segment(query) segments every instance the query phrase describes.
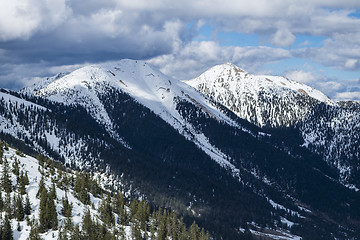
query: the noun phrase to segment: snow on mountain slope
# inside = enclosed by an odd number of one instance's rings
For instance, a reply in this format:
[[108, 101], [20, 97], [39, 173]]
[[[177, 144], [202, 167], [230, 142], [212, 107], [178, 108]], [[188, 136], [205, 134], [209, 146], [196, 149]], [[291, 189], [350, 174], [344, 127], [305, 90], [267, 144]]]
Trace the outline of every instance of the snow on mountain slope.
[[[51, 116], [51, 110], [39, 105], [6, 92], [6, 90], [2, 90], [0, 93], [0, 134], [7, 134], [28, 144], [31, 142], [31, 146], [39, 152], [46, 154], [49, 154], [45, 148], [49, 148], [63, 158], [64, 162], [71, 164], [73, 163], [80, 167], [87, 165], [82, 156], [82, 152], [86, 151], [89, 147], [84, 143], [89, 139], [80, 137], [72, 140], [71, 139], [75, 137], [74, 133], [68, 133], [60, 129], [57, 121], [49, 116], [49, 113]], [[87, 152], [88, 159], [98, 159], [98, 156], [94, 156], [92, 152]], [[65, 145], [66, 139], [71, 140], [66, 144]]]
[[233, 64], [229, 63], [215, 66], [196, 78], [185, 82], [194, 87], [204, 94], [211, 97], [216, 101], [224, 105], [240, 117], [261, 127], [293, 126], [298, 129], [304, 141], [303, 146], [320, 155], [330, 165], [338, 169], [340, 174], [340, 180], [343, 184], [355, 189], [360, 188], [360, 183], [357, 179], [359, 165], [358, 161], [360, 154], [358, 146], [360, 137], [358, 133], [360, 114], [359, 105], [355, 103], [348, 103], [334, 102], [321, 92], [303, 84], [279, 76], [256, 76], [245, 72]]
[[252, 75], [242, 70], [236, 66], [230, 63], [226, 64], [215, 66], [196, 78], [185, 82], [197, 89], [206, 95], [210, 96], [230, 109], [240, 117], [245, 119], [260, 126], [287, 126], [291, 125], [297, 121], [304, 119], [314, 102], [322, 102], [332, 105], [336, 104], [322, 93], [306, 85], [282, 77], [272, 76], [262, 76]]
[[[59, 172], [55, 171], [54, 175], [50, 174], [50, 169], [45, 169], [39, 165], [39, 161], [31, 156], [20, 154], [15, 149], [9, 148], [4, 150], [3, 159], [7, 158], [8, 166], [12, 166], [16, 159], [20, 164], [20, 170], [24, 171], [28, 174], [29, 184], [26, 188], [26, 192], [29, 197], [32, 211], [28, 217], [30, 219], [39, 219], [40, 205], [40, 199], [36, 197], [39, 187], [41, 176], [40, 170], [44, 172], [48, 177], [45, 180], [45, 187], [49, 190], [51, 187], [51, 178], [60, 180]], [[65, 191], [70, 202], [73, 206], [72, 213], [72, 220], [74, 224], [81, 224], [83, 215], [89, 207], [85, 205], [75, 197], [75, 192], [71, 189], [66, 190], [64, 189], [56, 188], [56, 198], [57, 196], [56, 206], [57, 212], [60, 213], [62, 208], [61, 200], [65, 195]], [[31, 227], [26, 219], [22, 221], [18, 221], [15, 219], [11, 219], [11, 223], [13, 231], [13, 236], [15, 240], [23, 240], [28, 239]], [[65, 223], [65, 217], [58, 213], [59, 229], [55, 230], [50, 230], [40, 235], [42, 239], [57, 239], [59, 234], [59, 230]], [[97, 210], [101, 202], [100, 198], [91, 195], [91, 201], [95, 208], [90, 210], [93, 216], [97, 216], [99, 214]], [[17, 186], [16, 176], [12, 173], [10, 173], [11, 180], [13, 186]], [[62, 172], [62, 178], [64, 175], [71, 177], [72, 173]], [[11, 200], [17, 192], [13, 191], [9, 195]], [[1, 173], [3, 173], [4, 164], [0, 164]], [[3, 197], [7, 195], [3, 190], [2, 195]], [[129, 229], [125, 232], [129, 233], [130, 226], [125, 227]], [[99, 177], [106, 179], [105, 175]], [[19, 222], [20, 231], [17, 230]], [[130, 236], [126, 236], [127, 239], [130, 239]], [[25, 203], [25, 196], [23, 196], [24, 200]]]
[[44, 110], [45, 112], [46, 108], [37, 104], [35, 104], [25, 100], [12, 95], [5, 92], [0, 92], [0, 100], [5, 102], [8, 104], [13, 104], [17, 106], [25, 107], [30, 107], [34, 109]]
[[197, 131], [187, 120], [182, 117], [176, 109], [177, 104], [175, 99], [179, 98], [190, 102], [200, 108], [210, 116], [220, 121], [223, 121], [230, 125], [237, 126], [232, 120], [223, 113], [204, 96], [194, 89], [183, 82], [171, 79], [151, 67], [145, 61], [125, 60], [121, 61], [83, 67], [71, 73], [60, 78], [53, 78], [55, 80], [37, 91], [35, 87], [30, 87], [22, 90], [22, 93], [30, 94], [32, 89], [35, 96], [43, 97], [56, 102], [64, 103], [69, 105], [76, 104], [83, 106], [99, 123], [104, 125], [108, 132], [117, 139], [123, 142], [125, 146], [132, 148], [126, 143], [126, 139], [121, 139], [121, 134], [115, 131], [115, 123], [108, 114], [100, 97], [112, 88], [128, 94], [140, 103], [148, 108], [176, 129], [187, 138], [195, 142], [201, 149], [222, 166], [231, 170], [235, 176], [239, 176], [239, 171], [227, 160], [225, 155], [218, 149], [210, 144], [208, 139], [202, 133]]
[[13, 120], [17, 118], [12, 115], [12, 108], [19, 109], [30, 109], [34, 111], [46, 111], [47, 109], [42, 106], [33, 103], [4, 92], [0, 92], [0, 99], [2, 108], [1, 110], [7, 115], [0, 114], [0, 132], [6, 133], [16, 137], [22, 134], [31, 139], [31, 133], [22, 125], [17, 121]]

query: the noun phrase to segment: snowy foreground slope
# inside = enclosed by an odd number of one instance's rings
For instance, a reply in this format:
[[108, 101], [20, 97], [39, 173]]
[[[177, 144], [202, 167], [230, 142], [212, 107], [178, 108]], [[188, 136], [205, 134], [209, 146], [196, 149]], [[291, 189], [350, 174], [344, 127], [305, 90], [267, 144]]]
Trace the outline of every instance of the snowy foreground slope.
[[[4, 152], [3, 159], [7, 159], [10, 170], [16, 159], [20, 162], [20, 169], [28, 174], [29, 184], [26, 188], [26, 192], [29, 197], [31, 204], [31, 214], [26, 218], [33, 219], [38, 219], [39, 217], [40, 199], [36, 196], [39, 189], [39, 183], [42, 175], [39, 170], [43, 170], [48, 177], [45, 181], [45, 185], [47, 189], [50, 189], [52, 184], [51, 178], [58, 179], [59, 175], [58, 170], [54, 175], [50, 176], [50, 171], [40, 167], [38, 160], [32, 157], [23, 154], [19, 155], [17, 151], [11, 148], [7, 148]], [[73, 204], [73, 223], [77, 224], [81, 223], [83, 215], [88, 207], [83, 204], [75, 197], [72, 189], [70, 189], [66, 192], [70, 202]], [[22, 221], [17, 221], [16, 219], [12, 219], [13, 239], [28, 239], [31, 227], [25, 219]], [[57, 212], [60, 212], [62, 207], [61, 200], [65, 195], [65, 191], [57, 187], [56, 190], [56, 194], [57, 198], [56, 207]], [[44, 239], [58, 239], [59, 230], [49, 230], [48, 232], [39, 235]], [[91, 197], [92, 202], [97, 209], [99, 205], [100, 198]], [[58, 214], [59, 226], [61, 227], [64, 223], [65, 217]], [[15, 187], [17, 186], [16, 176], [12, 173], [11, 174], [12, 185]], [[97, 215], [96, 210], [91, 210], [93, 215]], [[15, 192], [14, 190], [10, 195], [12, 199]], [[19, 222], [21, 231], [17, 231], [18, 225]], [[6, 193], [2, 190], [2, 196], [4, 197]], [[1, 166], [1, 171], [3, 174], [3, 163]], [[68, 173], [64, 173], [65, 175], [72, 176]]]
[[[45, 158], [40, 160], [24, 154], [1, 143], [1, 150], [2, 154], [0, 171], [2, 178], [1, 194], [3, 203], [2, 207], [1, 224], [5, 223], [4, 216], [11, 214], [10, 221], [13, 239], [34, 239], [38, 237], [42, 239], [77, 239], [81, 238], [86, 239], [137, 239], [141, 236], [147, 239], [154, 239], [162, 234], [158, 227], [159, 222], [158, 215], [165, 219], [171, 216], [171, 227], [179, 227], [178, 236], [194, 239], [191, 234], [195, 234], [198, 239], [209, 239], [208, 233], [199, 230], [195, 222], [190, 228], [192, 232], [186, 231], [184, 223], [172, 212], [154, 212], [150, 218], [150, 207], [145, 203], [134, 200], [130, 203], [124, 200], [120, 192], [113, 189], [119, 183], [109, 175], [92, 173], [88, 176], [96, 188], [96, 195], [92, 194], [90, 190], [86, 189], [89, 198], [88, 202], [84, 202], [79, 194], [78, 189], [79, 174], [84, 174], [67, 169], [56, 163], [56, 168], [53, 162]], [[38, 194], [40, 184], [42, 177], [44, 181], [44, 188], [50, 193], [55, 185], [55, 210], [57, 214], [57, 224], [51, 229], [41, 230], [41, 200]], [[24, 203], [26, 198], [30, 199], [30, 213], [23, 213], [23, 219], [17, 219], [18, 206], [14, 201], [20, 196]], [[26, 175], [28, 180], [24, 194], [20, 193], [19, 186], [19, 173]], [[90, 234], [87, 229], [89, 222], [85, 222], [84, 217], [90, 211], [92, 222], [93, 231], [100, 231], [97, 236]], [[4, 181], [4, 174], [8, 175], [13, 187], [10, 193], [5, 192]], [[65, 198], [71, 206], [70, 215], [63, 212]], [[112, 187], [113, 191], [104, 190], [105, 186]], [[6, 206], [8, 197], [12, 205]], [[75, 231], [79, 226], [82, 234]], [[11, 239], [8, 234], [6, 239]], [[144, 223], [145, 228], [140, 224]]]

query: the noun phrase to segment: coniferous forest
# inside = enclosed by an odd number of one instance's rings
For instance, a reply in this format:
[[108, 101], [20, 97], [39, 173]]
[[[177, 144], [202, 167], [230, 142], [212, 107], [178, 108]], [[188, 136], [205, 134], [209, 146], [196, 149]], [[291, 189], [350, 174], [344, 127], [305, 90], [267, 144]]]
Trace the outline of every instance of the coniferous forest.
[[[48, 239], [49, 231], [52, 237], [60, 240], [71, 239], [97, 239], [194, 239], [205, 240], [210, 239], [209, 233], [195, 223], [187, 225], [182, 218], [178, 216], [176, 212], [168, 209], [155, 208], [144, 200], [124, 197], [123, 193], [114, 186], [103, 188], [92, 172], [76, 171], [65, 167], [59, 162], [55, 162], [42, 155], [36, 156], [36, 163], [32, 167], [39, 166], [29, 174], [23, 163], [30, 157], [17, 150], [9, 157], [10, 149], [6, 143], [0, 142], [1, 177], [0, 204], [1, 217], [0, 240], [9, 240], [14, 239], [14, 232], [28, 231], [28, 240]], [[79, 205], [83, 205], [83, 212], [75, 214], [74, 211]], [[34, 199], [29, 198], [29, 192], [35, 185]], [[32, 177], [38, 173], [37, 177], [29, 179], [28, 174]]]

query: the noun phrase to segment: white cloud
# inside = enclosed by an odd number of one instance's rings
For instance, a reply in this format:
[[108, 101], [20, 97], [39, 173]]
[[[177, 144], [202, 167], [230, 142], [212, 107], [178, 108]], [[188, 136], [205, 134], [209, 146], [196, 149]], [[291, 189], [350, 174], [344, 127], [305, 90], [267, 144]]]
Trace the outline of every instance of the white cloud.
[[355, 100], [360, 101], [360, 91], [356, 91], [358, 92], [342, 92], [336, 93], [335, 98], [335, 99], [340, 100]]
[[338, 69], [360, 71], [360, 62], [358, 61], [360, 58], [360, 32], [356, 33], [336, 34], [332, 39], [328, 39], [324, 41], [324, 46], [317, 48], [311, 48], [298, 51], [299, 56], [312, 59], [326, 66], [334, 67]]
[[291, 57], [290, 51], [279, 48], [263, 47], [265, 46], [255, 47], [236, 47], [232, 46], [228, 47], [223, 47], [213, 41], [206, 41], [198, 42], [194, 41], [186, 45], [174, 53], [160, 56], [150, 59], [149, 62], [159, 68], [166, 74], [179, 79], [189, 79], [195, 77], [214, 65], [229, 62], [236, 64], [244, 69], [244, 70], [252, 72], [257, 70], [259, 66], [268, 63], [275, 62], [282, 59], [286, 59]]
[[272, 37], [272, 44], [276, 45], [274, 46], [284, 47], [288, 47], [292, 45], [295, 42], [296, 38], [288, 29], [278, 29], [274, 35]]
[[2, 0], [0, 3], [0, 41], [4, 41], [16, 39], [29, 39], [32, 35], [38, 31], [44, 31], [58, 27], [69, 15], [71, 11], [67, 6], [65, 0], [54, 0], [50, 1], [44, 0]]
[[316, 79], [316, 78], [312, 72], [306, 72], [302, 70], [294, 70], [292, 71], [287, 72], [283, 75], [289, 79], [294, 80], [298, 82], [299, 82], [307, 84], [312, 83], [317, 80]]
[[358, 60], [356, 59], [349, 59], [347, 60], [346, 60], [345, 64], [345, 68], [350, 69], [354, 69], [358, 63]]

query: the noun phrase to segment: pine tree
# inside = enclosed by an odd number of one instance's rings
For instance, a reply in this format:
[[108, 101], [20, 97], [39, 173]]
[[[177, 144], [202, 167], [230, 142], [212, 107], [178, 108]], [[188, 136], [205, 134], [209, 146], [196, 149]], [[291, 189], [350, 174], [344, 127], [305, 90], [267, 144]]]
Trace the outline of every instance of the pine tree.
[[31, 213], [31, 205], [30, 200], [28, 194], [26, 194], [24, 209], [24, 214], [26, 215], [30, 215]]
[[85, 177], [84, 174], [80, 173], [77, 173], [74, 187], [74, 191], [76, 192], [77, 199], [78, 198], [82, 203], [87, 205], [90, 204], [90, 197], [89, 195]]
[[8, 215], [9, 217], [13, 214], [12, 213], [13, 208], [12, 210], [11, 197], [9, 192], [7, 195], [6, 193], [5, 200], [4, 209]]
[[139, 225], [135, 223], [133, 223], [131, 227], [132, 233], [132, 239], [136, 240], [140, 240], [144, 239], [142, 237], [141, 230]]
[[24, 195], [26, 192], [26, 187], [24, 182], [22, 178], [20, 177], [19, 179], [17, 189], [18, 187], [18, 192], [22, 195]]
[[54, 182], [52, 182], [52, 185], [49, 192], [49, 198], [52, 200], [56, 200], [56, 195], [57, 197], [56, 192], [56, 187]]
[[41, 195], [44, 189], [46, 190], [45, 186], [45, 182], [44, 177], [42, 174], [41, 179], [39, 184], [39, 188], [36, 196], [38, 199]]
[[24, 208], [22, 199], [21, 195], [17, 195], [17, 197], [15, 199], [14, 213], [14, 217], [19, 221], [22, 221], [24, 218]]
[[40, 198], [40, 203], [39, 222], [39, 231], [41, 232], [45, 232], [49, 227], [48, 220], [49, 216], [47, 204], [48, 200], [47, 191], [45, 187], [42, 190]]
[[111, 205], [111, 200], [109, 195], [107, 198], [102, 201], [100, 206], [98, 210], [99, 210], [100, 215], [100, 219], [107, 225], [110, 226], [114, 224], [115, 222], [113, 211]]
[[41, 154], [40, 153], [37, 157], [39, 165], [42, 167], [44, 166], [45, 160], [45, 156]]
[[2, 230], [2, 240], [13, 240], [13, 234], [11, 225], [8, 214], [7, 215], [6, 213], [5, 218]]
[[23, 181], [25, 185], [25, 186], [29, 185], [29, 180], [27, 171], [26, 170], [24, 177], [23, 176]]
[[158, 240], [165, 240], [167, 235], [166, 230], [166, 210], [162, 211], [161, 207], [157, 212], [156, 216], [157, 226], [158, 224], [157, 232], [158, 236]]
[[16, 179], [19, 179], [20, 173], [19, 161], [16, 157], [12, 165], [12, 170], [13, 174], [18, 178]]
[[44, 187], [41, 194], [40, 201], [40, 208], [39, 219], [40, 225], [39, 227], [41, 232], [43, 232], [49, 229], [57, 230], [58, 222], [57, 216], [56, 207], [54, 200], [54, 199], [50, 198], [49, 194], [47, 192], [46, 188]]
[[56, 230], [58, 226], [58, 221], [56, 207], [54, 200], [53, 200], [49, 198], [48, 201], [48, 205], [49, 219], [49, 228]]
[[199, 239], [199, 229], [198, 225], [194, 222], [193, 223], [190, 227], [189, 231], [190, 239], [195, 240]]
[[4, 143], [2, 142], [0, 142], [0, 164], [2, 164], [2, 160], [4, 151]]
[[1, 184], [3, 189], [6, 193], [10, 193], [12, 190], [12, 185], [9, 174], [9, 170], [8, 169], [9, 167], [7, 159], [5, 158], [3, 162], [3, 171], [1, 180]]
[[136, 212], [135, 214], [135, 218], [139, 221], [140, 227], [143, 231], [147, 231], [147, 227], [146, 222], [147, 222], [150, 215], [150, 208], [145, 202], [141, 201], [140, 201], [137, 206]]
[[83, 238], [85, 237], [81, 234], [80, 229], [78, 224], [76, 224], [73, 231], [72, 231], [71, 235], [70, 240], [80, 240], [85, 239], [87, 238]]
[[30, 233], [28, 239], [29, 240], [41, 240], [39, 233], [39, 228], [36, 221], [34, 220], [33, 219], [31, 226]]
[[2, 191], [0, 191], [0, 212], [2, 212], [4, 208], [4, 203], [2, 195]]
[[114, 198], [114, 212], [120, 215], [122, 212], [123, 211], [125, 202], [124, 201], [123, 195], [120, 193], [121, 194], [116, 194]]
[[94, 225], [94, 224], [91, 217], [90, 211], [91, 210], [87, 209], [83, 217], [82, 227], [83, 233], [84, 231], [86, 235], [90, 237], [91, 236], [93, 235]]
[[180, 226], [176, 212], [172, 212], [170, 218], [170, 231], [172, 239], [178, 239], [180, 234]]
[[72, 203], [69, 202], [67, 195], [67, 193], [65, 193], [65, 197], [62, 198], [62, 204], [63, 206], [61, 210], [61, 214], [66, 217], [69, 218], [73, 217], [72, 216], [72, 209], [73, 207]]

